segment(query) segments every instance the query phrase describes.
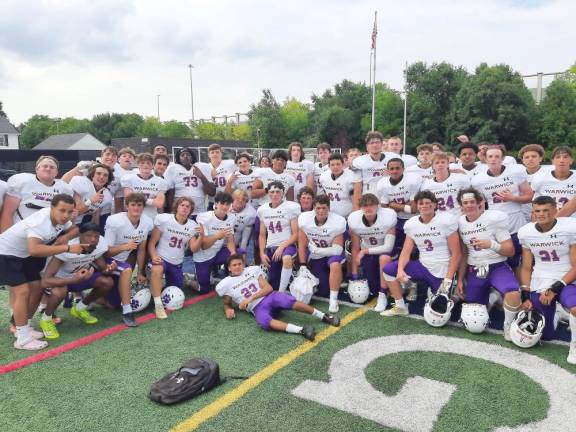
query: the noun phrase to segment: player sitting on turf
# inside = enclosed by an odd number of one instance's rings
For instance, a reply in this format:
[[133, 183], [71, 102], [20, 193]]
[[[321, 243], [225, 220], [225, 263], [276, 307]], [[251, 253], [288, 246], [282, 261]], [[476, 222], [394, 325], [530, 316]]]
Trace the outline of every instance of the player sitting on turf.
[[310, 270], [319, 280], [318, 294], [325, 297], [329, 293], [329, 312], [334, 313], [339, 311], [338, 300], [338, 294], [342, 280], [342, 265], [345, 261], [343, 249], [344, 240], [343, 235], [346, 230], [346, 221], [342, 216], [330, 211], [330, 198], [325, 195], [319, 195], [314, 200], [314, 210], [300, 214], [298, 218], [298, 254], [301, 268], [308, 266]]
[[109, 249], [106, 255], [110, 264], [114, 260], [120, 273], [118, 281], [118, 290], [120, 295], [122, 307], [122, 320], [129, 327], [137, 326], [131, 306], [131, 279], [134, 266], [138, 265], [137, 282], [143, 284], [146, 280], [146, 246], [147, 238], [153, 227], [153, 221], [143, 214], [146, 199], [142, 193], [131, 193], [125, 200], [127, 211], [110, 216], [106, 221], [105, 232], [105, 238], [109, 245]]
[[[448, 292], [457, 269], [461, 256], [460, 241], [457, 230], [457, 219], [447, 213], [436, 213], [437, 199], [431, 191], [420, 191], [415, 195], [415, 200], [420, 216], [414, 216], [406, 222], [404, 229], [406, 236], [404, 246], [398, 260], [386, 265], [384, 269], [384, 275], [395, 301], [394, 307], [381, 313], [384, 316], [407, 315], [408, 311], [403, 298], [400, 282], [405, 282], [409, 279], [426, 282], [434, 295], [440, 287], [443, 292]], [[419, 260], [409, 260], [415, 246], [419, 249]]]
[[360, 201], [360, 210], [352, 212], [348, 218], [348, 222], [352, 245], [352, 271], [353, 279], [357, 279], [359, 267], [362, 267], [363, 273], [368, 282], [370, 290], [373, 295], [378, 294], [378, 300], [375, 310], [379, 312], [385, 311], [387, 304], [386, 285], [383, 274], [383, 267], [391, 261], [391, 255], [395, 242], [395, 228], [397, 221], [396, 211], [388, 208], [379, 208], [379, 200], [374, 194], [365, 194]]
[[273, 288], [282, 292], [286, 291], [292, 275], [293, 259], [297, 252], [294, 245], [298, 237], [298, 216], [300, 212], [300, 207], [297, 203], [283, 200], [285, 188], [281, 182], [273, 181], [268, 186], [268, 192], [269, 202], [259, 207], [257, 214], [260, 221], [259, 234], [259, 246], [261, 262], [268, 269], [268, 280]]
[[468, 303], [475, 303], [487, 305], [491, 286], [502, 294], [504, 301], [504, 338], [510, 341], [510, 327], [519, 309], [520, 303], [519, 284], [512, 270], [506, 262], [507, 258], [514, 254], [514, 248], [508, 228], [509, 222], [506, 214], [497, 210], [484, 210], [485, 203], [481, 193], [472, 187], [459, 191], [457, 198], [464, 214], [458, 220], [459, 230], [463, 245], [463, 256], [458, 274], [457, 292]]
[[519, 230], [518, 236], [523, 248], [522, 263], [520, 273], [524, 300], [523, 307], [529, 309], [534, 308], [544, 316], [546, 321], [543, 338], [551, 339], [554, 335], [554, 316], [556, 308], [556, 300], [559, 299], [561, 305], [570, 310], [569, 324], [571, 331], [571, 343], [567, 361], [572, 364], [576, 364], [576, 285], [573, 284], [576, 279], [576, 221], [571, 218], [556, 218], [557, 208], [556, 200], [552, 197], [546, 196], [540, 196], [533, 201], [533, 216], [537, 222], [527, 224]]
[[281, 321], [274, 318], [280, 310], [294, 310], [312, 315], [322, 321], [334, 326], [339, 326], [340, 320], [338, 316], [326, 314], [302, 302], [298, 301], [289, 294], [274, 291], [266, 279], [260, 268], [256, 266], [245, 267], [242, 255], [234, 254], [229, 257], [227, 265], [230, 275], [222, 280], [215, 288], [219, 296], [223, 297], [224, 311], [227, 319], [235, 319], [234, 304], [238, 305], [239, 309], [244, 310], [253, 314], [259, 326], [266, 330], [271, 330], [302, 335], [307, 340], [315, 340], [315, 329], [311, 326], [299, 326]]
[[116, 262], [106, 264], [103, 256], [108, 250], [108, 245], [106, 241], [99, 233], [99, 224], [88, 222], [80, 226], [80, 237], [69, 241], [69, 245], [85, 244], [83, 251], [79, 253], [67, 252], [56, 255], [49, 262], [43, 274], [41, 282], [44, 288], [52, 287], [52, 293], [48, 298], [48, 302], [40, 321], [40, 326], [47, 340], [59, 338], [59, 333], [51, 317], [65, 296], [67, 291], [80, 293], [85, 290], [92, 289], [88, 295], [77, 303], [73, 304], [70, 312], [71, 316], [80, 320], [87, 324], [94, 324], [98, 322], [97, 318], [91, 315], [87, 308], [89, 304], [100, 298], [105, 297], [113, 287], [112, 272], [116, 270]]
[[165, 320], [167, 316], [161, 300], [162, 276], [165, 276], [167, 286], [183, 287], [184, 281], [182, 265], [186, 248], [189, 247], [192, 252], [197, 252], [201, 247], [202, 240], [199, 225], [188, 217], [193, 213], [194, 203], [191, 198], [181, 197], [176, 200], [173, 213], [165, 213], [157, 215], [154, 220], [154, 227], [147, 245], [151, 268], [150, 279], [150, 289], [154, 302], [156, 318]]

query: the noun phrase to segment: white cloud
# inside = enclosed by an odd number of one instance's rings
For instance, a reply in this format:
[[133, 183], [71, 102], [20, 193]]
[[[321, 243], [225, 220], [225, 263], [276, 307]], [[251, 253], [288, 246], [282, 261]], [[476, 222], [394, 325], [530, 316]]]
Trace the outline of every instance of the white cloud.
[[403, 86], [402, 71], [406, 61], [449, 62], [471, 70], [480, 63], [506, 63], [522, 73], [531, 73], [564, 70], [576, 60], [572, 49], [575, 33], [576, 4], [569, 0], [546, 1], [530, 0], [486, 1], [482, 2], [443, 0], [433, 2], [410, 0], [402, 2], [364, 0], [356, 2], [332, 1], [309, 2], [221, 1], [211, 2], [189, 1], [21, 1], [3, 1], [0, 17], [0, 99], [13, 122], [20, 123], [34, 114], [86, 117], [102, 112], [136, 112], [146, 115], [156, 115], [156, 94], [161, 94], [161, 118], [187, 120], [190, 114], [188, 63], [194, 64], [195, 113], [197, 118], [247, 111], [250, 104], [259, 99], [262, 88], [270, 88], [279, 101], [290, 95], [306, 101], [313, 92], [320, 93], [343, 78], [367, 82], [369, 73], [369, 50], [374, 10], [379, 9], [378, 78], [396, 88]]

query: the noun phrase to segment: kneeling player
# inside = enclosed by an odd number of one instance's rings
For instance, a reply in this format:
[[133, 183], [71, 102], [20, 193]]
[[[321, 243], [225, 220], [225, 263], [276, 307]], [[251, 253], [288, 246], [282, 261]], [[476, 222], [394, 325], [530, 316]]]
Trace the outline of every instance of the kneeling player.
[[319, 195], [314, 200], [314, 210], [302, 213], [298, 218], [298, 253], [301, 266], [309, 265], [310, 271], [320, 280], [318, 293], [323, 296], [330, 294], [329, 312], [334, 313], [338, 312], [338, 294], [342, 280], [342, 264], [346, 261], [343, 252], [343, 235], [346, 230], [346, 221], [342, 216], [330, 211], [330, 198], [325, 195]]
[[162, 288], [162, 277], [164, 274], [166, 281], [166, 286], [173, 286], [182, 287], [184, 283], [182, 265], [186, 248], [189, 247], [192, 252], [196, 252], [200, 249], [202, 240], [197, 223], [189, 218], [194, 208], [194, 203], [191, 198], [181, 197], [175, 201], [173, 214], [158, 214], [154, 220], [154, 226], [147, 246], [150, 259], [150, 289], [154, 301], [156, 318], [165, 320], [167, 316], [160, 297]]
[[[414, 216], [406, 222], [404, 229], [406, 236], [403, 248], [398, 260], [384, 266], [384, 275], [395, 301], [394, 307], [381, 313], [384, 316], [407, 315], [408, 311], [404, 302], [400, 283], [410, 280], [426, 282], [434, 294], [440, 289], [446, 293], [450, 288], [461, 257], [460, 241], [457, 230], [457, 219], [445, 212], [436, 214], [437, 199], [431, 191], [419, 191], [414, 198], [420, 216]], [[409, 260], [415, 246], [420, 252], [419, 260]]]
[[508, 230], [509, 222], [506, 213], [496, 210], [484, 210], [485, 206], [484, 200], [480, 192], [473, 188], [468, 188], [460, 191], [457, 196], [457, 200], [461, 207], [464, 214], [458, 221], [460, 235], [465, 246], [463, 250], [465, 257], [461, 261], [458, 279], [457, 290], [467, 303], [475, 303], [487, 305], [491, 286], [502, 294], [504, 301], [504, 338], [510, 341], [510, 327], [519, 309], [520, 303], [520, 295], [516, 278], [506, 259], [514, 255], [514, 245]]
[[312, 315], [322, 321], [334, 326], [339, 326], [341, 320], [337, 316], [326, 314], [302, 302], [296, 300], [288, 294], [274, 291], [266, 279], [260, 268], [256, 266], [245, 267], [242, 255], [234, 254], [229, 257], [227, 265], [230, 275], [222, 280], [216, 287], [216, 292], [223, 298], [225, 315], [227, 319], [235, 318], [234, 304], [238, 305], [239, 308], [253, 314], [258, 324], [264, 329], [296, 334], [300, 334], [308, 340], [315, 340], [315, 329], [311, 326], [299, 326], [281, 321], [274, 318], [280, 310], [294, 310]]
[[65, 296], [67, 291], [78, 292], [92, 288], [91, 292], [83, 300], [73, 304], [70, 312], [71, 316], [80, 320], [86, 324], [94, 324], [98, 322], [97, 318], [90, 314], [87, 306], [99, 298], [105, 297], [113, 287], [113, 281], [111, 274], [116, 268], [116, 263], [106, 264], [103, 257], [108, 250], [108, 243], [99, 233], [99, 225], [90, 222], [83, 224], [80, 228], [80, 237], [69, 241], [69, 245], [85, 244], [83, 252], [79, 253], [68, 252], [57, 255], [50, 260], [45, 270], [41, 280], [43, 288], [53, 287], [52, 293], [48, 298], [48, 302], [40, 321], [40, 327], [44, 333], [46, 339], [55, 339], [59, 337], [59, 333], [53, 322], [52, 315]]
[[361, 198], [360, 205], [361, 209], [351, 213], [348, 219], [349, 228], [352, 244], [352, 272], [353, 278], [357, 278], [359, 267], [362, 267], [363, 273], [367, 280], [372, 294], [378, 293], [378, 302], [375, 309], [378, 313], [386, 310], [387, 303], [386, 285], [383, 274], [383, 267], [391, 261], [391, 255], [395, 242], [395, 228], [397, 221], [396, 211], [388, 208], [379, 208], [379, 200], [374, 194], [366, 194]]
[[556, 200], [548, 196], [540, 196], [533, 201], [533, 209], [532, 214], [537, 222], [528, 224], [520, 229], [518, 236], [523, 248], [522, 263], [520, 275], [523, 290], [530, 291], [529, 297], [523, 293], [525, 297], [524, 307], [529, 308], [533, 307], [545, 317], [546, 323], [543, 338], [552, 338], [554, 334], [554, 317], [557, 298], [563, 306], [570, 310], [569, 324], [571, 331], [571, 343], [567, 361], [572, 364], [576, 364], [576, 286], [574, 282], [576, 278], [576, 221], [570, 218], [556, 218]]

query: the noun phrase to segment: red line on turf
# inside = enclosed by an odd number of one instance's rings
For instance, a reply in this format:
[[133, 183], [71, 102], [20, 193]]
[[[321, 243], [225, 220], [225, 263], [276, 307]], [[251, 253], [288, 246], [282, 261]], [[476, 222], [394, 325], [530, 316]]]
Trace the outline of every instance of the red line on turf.
[[[109, 328], [67, 343], [53, 349], [22, 359], [0, 366], [0, 375], [6, 374], [44, 360], [56, 357], [62, 354], [70, 351], [90, 344], [110, 335], [126, 330], [128, 326], [121, 324]], [[211, 292], [185, 301], [183, 307], [189, 306], [215, 296], [216, 292]], [[155, 313], [150, 313], [136, 319], [138, 324], [142, 324], [155, 318]]]

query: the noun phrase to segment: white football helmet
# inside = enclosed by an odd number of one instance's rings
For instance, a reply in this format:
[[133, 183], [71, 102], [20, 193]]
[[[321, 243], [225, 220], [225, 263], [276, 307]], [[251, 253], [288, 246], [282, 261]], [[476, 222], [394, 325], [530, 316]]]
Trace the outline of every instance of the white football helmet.
[[370, 292], [368, 283], [366, 279], [360, 280], [350, 280], [348, 284], [348, 294], [353, 303], [360, 304], [364, 304], [367, 300], [369, 296]]
[[535, 310], [525, 311], [524, 310], [519, 312], [510, 327], [510, 336], [513, 343], [522, 348], [529, 348], [535, 345], [540, 341], [545, 325], [545, 318]]
[[142, 288], [138, 290], [133, 290], [131, 296], [131, 303], [132, 311], [136, 313], [141, 311], [147, 308], [151, 300], [151, 291], [147, 288]]
[[175, 286], [169, 286], [164, 289], [161, 293], [161, 299], [163, 304], [166, 309], [173, 310], [177, 310], [182, 308], [184, 303], [185, 297], [183, 291], [179, 288]]
[[464, 303], [462, 306], [461, 316], [460, 320], [464, 325], [467, 330], [472, 333], [483, 333], [488, 324], [489, 320], [489, 316], [488, 311], [486, 305], [474, 303]]
[[454, 306], [454, 302], [449, 298], [447, 294], [438, 292], [437, 294], [431, 296], [427, 301], [424, 308], [424, 319], [430, 326], [437, 327], [443, 327], [450, 319], [452, 310]]

